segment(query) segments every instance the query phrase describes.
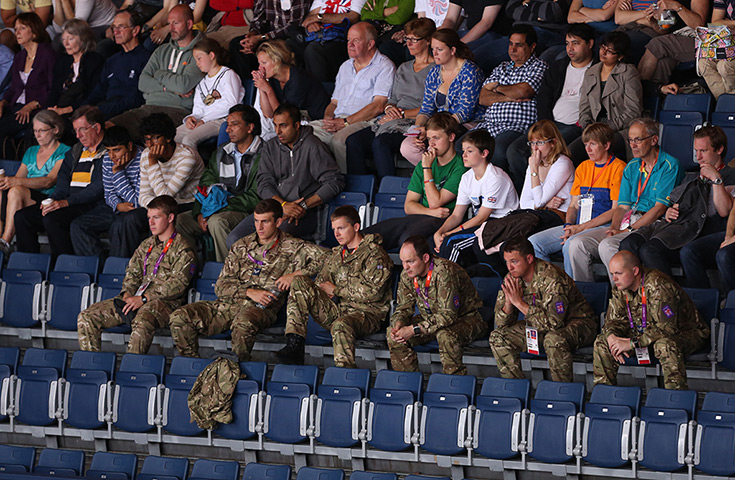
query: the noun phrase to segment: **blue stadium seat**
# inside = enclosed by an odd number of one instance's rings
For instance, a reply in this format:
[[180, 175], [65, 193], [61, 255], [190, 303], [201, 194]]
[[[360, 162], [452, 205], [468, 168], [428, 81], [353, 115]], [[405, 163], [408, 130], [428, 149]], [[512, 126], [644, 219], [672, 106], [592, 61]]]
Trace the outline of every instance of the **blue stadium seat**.
[[0, 318], [4, 324], [15, 327], [26, 328], [36, 326], [45, 314], [46, 302], [46, 286], [42, 283], [47, 279], [50, 266], [50, 255], [15, 252], [10, 255], [8, 263], [3, 273], [0, 288]]
[[316, 322], [310, 314], [309, 316], [307, 326], [307, 332], [305, 340], [305, 345], [324, 346], [332, 346], [332, 337], [330, 332]]
[[[387, 451], [399, 451], [407, 449], [414, 444], [414, 435], [418, 433], [418, 414], [416, 402], [420, 402], [423, 378], [421, 372], [400, 372], [388, 370], [379, 370], [377, 374], [373, 388], [369, 392], [369, 404], [367, 434], [367, 443], [377, 449]], [[396, 427], [402, 425], [402, 429]]]
[[149, 455], [144, 461], [140, 472], [137, 476], [137, 480], [186, 480], [188, 468], [188, 459], [184, 458], [173, 458]]
[[585, 415], [582, 439], [582, 457], [589, 463], [602, 467], [613, 468], [622, 466], [628, 463], [631, 446], [633, 416], [637, 417], [640, 406], [641, 392], [640, 387], [620, 387], [600, 384], [594, 387], [590, 400], [585, 406]]
[[507, 459], [518, 455], [518, 445], [523, 439], [524, 432], [521, 431], [521, 419], [524, 409], [528, 408], [530, 385], [530, 381], [526, 379], [507, 379], [491, 377], [486, 377], [483, 382], [480, 394], [477, 398], [475, 403], [477, 408], [474, 421], [474, 451], [486, 457], [494, 459]]
[[0, 445], [0, 472], [5, 473], [18, 473], [31, 472], [35, 461], [35, 448], [31, 447], [24, 447], [5, 445]]
[[84, 465], [84, 452], [80, 451], [46, 448], [40, 451], [38, 462], [34, 469], [33, 473], [63, 477], [78, 477], [83, 475]]
[[380, 473], [361, 471], [353, 471], [350, 475], [350, 480], [398, 480], [398, 476], [394, 473]]
[[381, 193], [406, 194], [410, 181], [410, 177], [394, 176], [386, 176], [381, 179], [378, 192]]
[[406, 198], [406, 193], [400, 194], [378, 192], [375, 196], [374, 202], [373, 217], [370, 223], [372, 225], [384, 220], [405, 216], [404, 206]]
[[89, 468], [84, 477], [88, 479], [107, 480], [133, 480], [137, 469], [137, 456], [134, 454], [127, 454], [103, 452], [96, 452], [93, 457]]
[[29, 425], [44, 426], [53, 423], [56, 419], [55, 415], [61, 407], [59, 389], [59, 380], [64, 376], [67, 358], [67, 350], [57, 350], [30, 348], [25, 351], [22, 364], [18, 369], [18, 380], [16, 384], [18, 413], [16, 418], [22, 422]]
[[503, 278], [497, 277], [472, 277], [472, 282], [479, 295], [483, 302], [483, 307], [488, 307], [491, 311], [494, 310], [495, 304], [497, 300], [497, 295], [500, 290], [502, 284]]
[[584, 384], [547, 381], [540, 381], [534, 399], [531, 400], [528, 439], [528, 451], [530, 456], [537, 460], [547, 463], [565, 463], [572, 459], [574, 445], [575, 427], [576, 418], [582, 407], [584, 395]]
[[301, 366], [277, 364], [274, 369], [271, 378], [266, 387], [266, 400], [264, 424], [264, 433], [270, 439], [277, 442], [292, 444], [301, 442], [307, 438], [309, 398], [316, 390], [318, 367], [314, 365]]
[[48, 325], [61, 330], [76, 331], [78, 314], [92, 303], [92, 286], [95, 282], [99, 265], [99, 258], [95, 256], [62, 255], [58, 257], [53, 271], [49, 274], [48, 311], [46, 316]]
[[367, 397], [371, 371], [367, 369], [360, 369], [329, 367], [325, 372], [321, 383], [318, 388], [318, 397], [316, 411], [315, 437], [324, 444], [335, 447], [349, 447], [355, 445], [359, 440], [358, 436], [362, 425], [363, 409], [364, 411], [363, 399]]
[[[718, 321], [717, 319], [719, 311], [719, 291], [714, 288], [685, 288], [683, 289], [692, 300], [702, 317], [704, 322], [714, 328]], [[686, 357], [686, 361], [695, 361], [706, 362], [711, 361], [713, 368], [716, 360], [716, 348], [715, 335], [710, 335], [711, 340], [709, 345], [705, 344], [699, 351]]]
[[610, 284], [607, 282], [575, 282], [575, 284], [592, 308], [598, 319], [605, 313], [609, 302], [610, 294]]
[[290, 480], [291, 476], [291, 467], [288, 465], [273, 465], [256, 463], [252, 462], [252, 463], [247, 464], [244, 470], [242, 480]]
[[641, 410], [640, 417], [641, 421], [638, 437], [638, 458], [640, 465], [652, 470], [668, 472], [675, 471], [685, 466], [687, 426], [689, 421], [693, 419], [697, 400], [697, 391], [684, 391], [668, 390], [657, 388], [653, 388], [648, 392], [645, 405]]
[[300, 468], [296, 477], [296, 480], [345, 480], [345, 474], [343, 470], [333, 469], [328, 469], [307, 467]]
[[361, 175], [347, 174], [345, 177], [345, 185], [344, 192], [353, 192], [364, 193], [367, 197], [369, 202], [372, 202], [375, 184], [375, 177], [372, 175]]
[[323, 246], [329, 248], [336, 246], [338, 243], [334, 236], [330, 219], [333, 212], [340, 206], [348, 205], [354, 207], [359, 213], [361, 221], [361, 227], [365, 228], [369, 226], [368, 196], [360, 192], [351, 192], [343, 191], [336, 196], [328, 203], [324, 236]]
[[166, 358], [161, 355], [149, 355], [127, 354], [123, 356], [115, 381], [115, 390], [113, 404], [113, 422], [116, 428], [130, 432], [146, 432], [153, 428], [155, 415], [160, 409], [157, 398], [157, 390], [162, 378]]
[[444, 455], [455, 455], [465, 450], [465, 442], [471, 429], [471, 419], [467, 409], [474, 403], [476, 377], [468, 375], [464, 376], [441, 374], [437, 373], [430, 376], [423, 398], [419, 443], [423, 449], [433, 453]]
[[716, 103], [715, 112], [735, 112], [735, 94], [723, 94], [718, 98]]
[[7, 412], [10, 400], [14, 395], [13, 389], [15, 385], [10, 375], [15, 375], [17, 368], [19, 359], [20, 351], [18, 347], [0, 347], [0, 421], [4, 421], [8, 417]]
[[212, 301], [217, 299], [215, 292], [215, 285], [223, 266], [223, 262], [207, 262], [204, 266], [200, 278], [197, 278], [195, 282], [195, 287], [189, 293], [189, 303], [191, 303], [202, 300]]
[[232, 400], [233, 421], [228, 424], [220, 424], [214, 431], [219, 435], [226, 438], [243, 440], [251, 438], [256, 435], [257, 417], [258, 393], [264, 389], [267, 366], [266, 362], [240, 362], [241, 373], [245, 373], [246, 378], [238, 381]]
[[239, 465], [237, 461], [220, 461], [204, 459], [199, 459], [194, 462], [189, 480], [238, 480], [239, 474]]
[[666, 152], [676, 152], [674, 153], [669, 153], [679, 160], [681, 168], [686, 171], [692, 171], [698, 168], [698, 164], [695, 162], [693, 148], [693, 134], [697, 126], [701, 124], [703, 120], [701, 114], [697, 112], [676, 112], [662, 111], [660, 114], [661, 123], [663, 124], [663, 131], [660, 143], [661, 148]]
[[696, 438], [694, 442], [695, 447], [693, 463], [701, 471], [710, 475], [725, 476], [735, 475], [735, 395], [716, 392], [708, 392], [705, 397], [702, 407], [697, 414]]
[[99, 274], [97, 280], [96, 302], [112, 298], [120, 293], [128, 264], [130, 259], [122, 257], [108, 257], [105, 262], [102, 273]]
[[723, 309], [719, 315], [719, 328], [717, 342], [718, 347], [717, 360], [719, 365], [730, 370], [735, 370], [735, 348], [731, 347], [735, 344], [735, 307]]
[[688, 94], [666, 95], [660, 114], [667, 112], [697, 112], [701, 114], [702, 121], [708, 120], [712, 107], [712, 103], [713, 97], [708, 93], [704, 94]]
[[449, 477], [438, 477], [418, 475], [408, 475], [403, 479], [406, 480], [451, 480], [451, 478]]
[[712, 124], [723, 129], [728, 141], [728, 145], [735, 145], [735, 111], [724, 112], [716, 111], [712, 115]]
[[15, 176], [21, 164], [21, 162], [13, 160], [0, 159], [0, 168], [5, 169], [5, 176]]
[[213, 359], [208, 359], [185, 357], [173, 357], [168, 374], [165, 378], [164, 384], [166, 388], [163, 401], [163, 418], [162, 422], [165, 430], [176, 435], [190, 436], [199, 434], [203, 431], [196, 423], [192, 423], [187, 401], [189, 393], [199, 374], [211, 363]]
[[0, 365], [4, 365], [8, 366], [9, 370], [12, 374], [15, 374], [18, 364], [20, 356], [20, 349], [17, 347], [0, 347]]
[[65, 375], [66, 381], [64, 388], [64, 421], [71, 426], [84, 429], [93, 429], [102, 426], [107, 421], [108, 405], [111, 406], [113, 373], [116, 361], [116, 355], [112, 352], [99, 352], [77, 351], [72, 356], [71, 364]]
[[217, 141], [217, 146], [220, 146], [230, 141], [229, 136], [226, 131], [228, 125], [226, 121], [221, 124], [218, 134]]
[[725, 302], [725, 308], [735, 308], [735, 290], [730, 290], [727, 294]]

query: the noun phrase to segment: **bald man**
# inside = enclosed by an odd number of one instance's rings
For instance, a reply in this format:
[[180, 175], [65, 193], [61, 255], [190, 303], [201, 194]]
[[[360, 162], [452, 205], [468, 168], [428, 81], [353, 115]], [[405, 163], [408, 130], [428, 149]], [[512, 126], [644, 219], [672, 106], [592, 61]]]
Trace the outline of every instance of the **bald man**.
[[652, 357], [659, 359], [663, 372], [665, 389], [688, 390], [684, 357], [696, 351], [703, 346], [710, 333], [710, 329], [703, 319], [692, 301], [677, 283], [658, 270], [643, 268], [638, 257], [627, 251], [619, 251], [610, 261], [609, 270], [616, 288], [610, 301], [602, 332], [595, 341], [593, 366], [594, 383], [615, 384], [619, 364], [624, 364], [627, 358], [636, 358], [638, 365], [650, 364]]
[[194, 89], [203, 76], [194, 59], [192, 49], [201, 38], [202, 34], [193, 30], [193, 11], [186, 5], [182, 4], [174, 7], [167, 13], [170, 31], [170, 41], [156, 49], [141, 73], [138, 86], [145, 99], [145, 105], [112, 118], [108, 123], [125, 126], [137, 141], [141, 139], [139, 128], [143, 118], [153, 113], [164, 113], [172, 119], [175, 125], [180, 125], [185, 117], [191, 113], [193, 106], [193, 95]]

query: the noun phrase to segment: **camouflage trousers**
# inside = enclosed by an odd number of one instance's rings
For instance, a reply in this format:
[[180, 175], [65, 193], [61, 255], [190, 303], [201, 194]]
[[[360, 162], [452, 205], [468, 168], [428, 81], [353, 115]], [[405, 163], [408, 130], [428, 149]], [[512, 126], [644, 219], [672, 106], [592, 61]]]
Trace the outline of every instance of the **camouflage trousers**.
[[381, 328], [383, 317], [376, 315], [358, 311], [351, 308], [341, 308], [322, 290], [312, 280], [305, 276], [297, 276], [293, 280], [288, 298], [286, 334], [296, 334], [306, 338], [308, 318], [310, 314], [318, 324], [330, 332], [333, 340], [334, 358], [335, 365], [339, 367], [356, 368], [355, 355], [355, 344], [357, 339], [375, 333]]
[[[664, 337], [657, 340], [649, 347], [649, 353], [653, 351], [653, 356], [660, 362], [664, 379], [664, 389], [684, 390], [688, 389], [684, 357], [696, 351], [703, 346], [704, 341], [699, 335], [682, 332], [675, 338]], [[601, 334], [595, 339], [593, 357], [593, 365], [594, 383], [616, 385], [619, 365], [610, 352], [605, 334]], [[630, 355], [635, 358], [635, 352], [631, 350]]]
[[198, 337], [215, 335], [231, 329], [232, 349], [241, 361], [249, 361], [257, 333], [275, 322], [278, 309], [271, 308], [261, 309], [249, 300], [242, 304], [234, 304], [217, 300], [215, 301], [201, 301], [181, 307], [171, 314], [170, 321], [171, 333], [178, 352], [183, 356], [198, 357]]
[[[168, 326], [169, 315], [178, 306], [180, 302], [168, 302], [160, 300], [150, 300], [140, 308], [131, 323], [131, 332], [127, 348], [128, 353], [144, 354], [148, 352], [157, 328], [164, 328]], [[118, 314], [114, 305], [114, 299], [109, 299], [94, 304], [79, 314], [78, 321], [78, 337], [81, 350], [101, 351], [101, 334], [103, 329], [114, 327], [123, 324], [123, 320]]]
[[[581, 320], [573, 320], [563, 328], [553, 331], [539, 332], [539, 346], [543, 346], [548, 360], [551, 377], [553, 381], [562, 382], [573, 382], [573, 361], [572, 352], [581, 347], [589, 345], [594, 341], [596, 332], [585, 322]], [[522, 321], [496, 329], [489, 335], [489, 342], [500, 373], [503, 378], [525, 378], [521, 366], [520, 353], [527, 351], [526, 336], [526, 323]]]
[[[487, 325], [478, 312], [461, 318], [455, 324], [439, 330], [433, 334], [414, 336], [405, 344], [394, 341], [391, 337], [389, 329], [387, 333], [387, 341], [390, 352], [391, 364], [394, 371], [418, 371], [418, 356], [412, 347], [425, 344], [435, 339], [437, 340], [442, 367], [445, 374], [466, 375], [467, 369], [463, 362], [463, 347], [475, 340], [487, 334]], [[412, 318], [411, 325], [417, 324], [425, 320], [418, 314]]]

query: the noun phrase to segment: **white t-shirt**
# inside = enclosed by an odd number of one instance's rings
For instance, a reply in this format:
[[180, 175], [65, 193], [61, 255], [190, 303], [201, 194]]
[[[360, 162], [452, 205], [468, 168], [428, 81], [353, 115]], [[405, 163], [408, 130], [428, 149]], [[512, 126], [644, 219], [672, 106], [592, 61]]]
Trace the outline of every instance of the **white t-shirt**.
[[477, 214], [480, 208], [484, 207], [492, 209], [491, 218], [499, 218], [518, 208], [519, 200], [511, 179], [505, 171], [489, 163], [482, 178], [477, 180], [472, 169], [464, 173], [461, 178], [456, 201], [456, 205], [470, 205], [473, 216]]
[[[325, 0], [314, 0], [311, 6], [310, 12], [318, 8], [320, 13], [343, 13], [347, 13], [351, 11], [357, 12], [359, 14], [367, 0], [332, 0], [328, 2]], [[329, 7], [327, 9], [327, 3], [329, 3]]]
[[590, 63], [584, 67], [578, 68], [572, 67], [571, 61], [566, 70], [565, 79], [561, 95], [554, 106], [553, 111], [553, 116], [555, 121], [568, 125], [575, 125], [579, 120], [579, 108], [580, 90], [582, 85], [585, 72], [592, 64], [591, 60]]
[[[226, 117], [231, 107], [242, 102], [245, 92], [240, 79], [238, 75], [228, 67], [222, 66], [220, 71], [213, 77], [206, 75], [195, 88], [193, 103], [193, 107], [192, 116], [198, 120], [202, 120], [206, 122]], [[216, 90], [220, 97], [216, 99], [210, 104], [206, 105], [204, 100]]]
[[449, 4], [449, 0], [415, 0], [415, 6], [414, 13], [424, 12], [426, 17], [434, 21], [438, 29], [442, 24], [447, 14]]
[[537, 187], [532, 187], [531, 174], [530, 166], [527, 168], [523, 188], [521, 192], [520, 203], [520, 208], [525, 209], [535, 209], [544, 207], [553, 197], [560, 197], [563, 201], [562, 205], [557, 209], [563, 212], [567, 211], [571, 198], [571, 189], [573, 184], [575, 168], [572, 162], [566, 155], [560, 155], [558, 159], [552, 165], [549, 169], [545, 178]]

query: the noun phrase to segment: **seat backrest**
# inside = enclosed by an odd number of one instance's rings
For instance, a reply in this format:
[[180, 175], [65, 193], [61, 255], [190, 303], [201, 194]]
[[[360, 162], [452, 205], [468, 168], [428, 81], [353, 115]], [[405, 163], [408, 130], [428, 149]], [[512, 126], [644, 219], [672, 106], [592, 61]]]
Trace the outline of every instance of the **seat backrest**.
[[406, 194], [385, 193], [380, 192], [375, 195], [374, 203], [377, 208], [377, 216], [374, 220], [377, 222], [392, 218], [405, 216], [404, 206], [406, 198]]
[[688, 94], [666, 95], [661, 113], [662, 114], [666, 111], [689, 112], [698, 112], [702, 114], [703, 119], [707, 119], [712, 106], [712, 96], [708, 93], [704, 94]]
[[48, 469], [52, 471], [57, 469], [62, 470], [71, 470], [78, 476], [83, 475], [84, 461], [85, 455], [83, 451], [67, 450], [46, 448], [40, 451], [38, 462], [35, 471], [39, 472]]
[[226, 121], [222, 123], [218, 132], [217, 141], [217, 146], [219, 146], [229, 142], [229, 136], [226, 131], [227, 129], [228, 124]]
[[51, 259], [50, 254], [14, 252], [10, 255], [6, 269], [12, 270], [20, 270], [37, 271], [41, 273], [43, 279], [47, 279], [50, 267]]
[[731, 394], [718, 392], [708, 392], [705, 396], [701, 409], [701, 411], [709, 411], [727, 413], [735, 413], [735, 394]]
[[722, 309], [719, 316], [721, 323], [717, 343], [720, 347], [718, 353], [718, 360], [719, 364], [728, 369], [735, 370], [735, 348], [730, 347], [735, 344], [735, 306]]
[[372, 175], [359, 175], [349, 174], [345, 176], [345, 185], [344, 192], [356, 192], [363, 193], [368, 197], [368, 201], [372, 201], [375, 183], [375, 177]]
[[5, 176], [14, 176], [17, 172], [21, 164], [21, 162], [13, 160], [4, 159], [0, 159], [0, 168], [5, 169]]
[[169, 370], [169, 375], [193, 376], [197, 376], [214, 360], [210, 359], [196, 358], [190, 357], [173, 357]]
[[15, 373], [18, 365], [20, 353], [20, 349], [17, 347], [0, 347], [0, 365], [7, 365], [10, 369], [11, 373]]
[[288, 465], [273, 465], [256, 463], [252, 462], [252, 463], [247, 464], [244, 470], [242, 480], [290, 480], [291, 476], [291, 467]]
[[82, 256], [63, 254], [57, 257], [53, 272], [74, 273], [87, 273], [93, 281], [96, 280], [99, 266], [99, 257], [95, 256]]
[[261, 390], [264, 387], [266, 378], [267, 370], [267, 363], [263, 362], [240, 362], [239, 365], [240, 365], [241, 373], [245, 373], [247, 379], [255, 381], [258, 385]]
[[487, 377], [483, 380], [480, 396], [510, 398], [516, 398], [521, 400], [524, 409], [528, 406], [530, 391], [530, 381], [527, 379], [507, 379], [496, 377]]
[[185, 480], [188, 468], [188, 459], [184, 458], [173, 458], [149, 455], [144, 461], [140, 473], [141, 474], [161, 476], [174, 477], [180, 480]]
[[421, 372], [402, 372], [385, 369], [378, 371], [373, 387], [374, 389], [395, 390], [400, 390], [412, 392], [415, 400], [419, 400], [421, 395], [423, 378]]
[[223, 267], [223, 262], [206, 262], [203, 267], [201, 275], [201, 279], [216, 279], [218, 278]]
[[384, 176], [381, 180], [378, 192], [383, 193], [405, 195], [408, 190], [408, 186], [410, 182], [410, 177], [388, 176]]
[[193, 463], [190, 479], [223, 480], [238, 480], [239, 472], [239, 464], [235, 461], [220, 461], [204, 459], [198, 459]]
[[450, 477], [438, 477], [418, 475], [408, 475], [403, 479], [406, 480], [451, 480]]
[[621, 405], [629, 407], [635, 416], [639, 414], [641, 398], [641, 391], [640, 387], [626, 387], [598, 384], [593, 388], [589, 403], [609, 405]]
[[468, 399], [470, 404], [474, 403], [476, 380], [476, 376], [466, 375], [454, 375], [435, 373], [430, 376], [428, 382], [425, 392], [453, 394], [465, 395]]
[[735, 112], [735, 94], [722, 94], [717, 100], [715, 111], [718, 112]]
[[335, 367], [328, 367], [325, 371], [321, 385], [326, 386], [354, 387], [360, 389], [363, 396], [367, 396], [371, 372], [369, 369], [359, 369]]
[[710, 320], [717, 317], [719, 308], [719, 291], [714, 288], [685, 288], [683, 289], [687, 295], [691, 298], [706, 323], [709, 324]]
[[163, 378], [166, 359], [164, 355], [154, 355], [132, 354], [131, 353], [123, 355], [118, 372], [143, 373], [150, 373], [156, 375], [159, 381]]
[[58, 350], [34, 348], [28, 348], [24, 354], [22, 364], [23, 366], [40, 367], [48, 367], [56, 369], [60, 376], [64, 376], [67, 360], [67, 350]]
[[350, 476], [350, 480], [398, 480], [397, 474], [393, 473], [380, 473], [360, 471], [353, 471]]
[[77, 351], [73, 353], [70, 365], [70, 369], [98, 370], [107, 373], [109, 379], [112, 379], [116, 361], [116, 355], [112, 352], [99, 352]]
[[299, 469], [296, 480], [344, 480], [345, 476], [344, 470], [307, 467], [303, 467]]
[[497, 295], [502, 285], [503, 278], [497, 277], [472, 277], [472, 283], [483, 301], [484, 306], [494, 309], [495, 304], [497, 299]]
[[129, 480], [134, 478], [137, 467], [137, 456], [134, 454], [127, 454], [103, 452], [96, 452], [93, 457], [87, 474], [91, 471], [110, 473], [122, 473], [126, 475]]
[[583, 402], [585, 389], [583, 383], [576, 383], [556, 382], [545, 380], [539, 383], [534, 398], [535, 400], [552, 401], [571, 402], [577, 407], [578, 411], [581, 410]]
[[105, 262], [102, 273], [107, 274], [125, 274], [130, 258], [122, 257], [108, 257]]
[[303, 365], [305, 366], [293, 365], [277, 364], [274, 369], [270, 381], [275, 382], [286, 383], [305, 384], [310, 387], [312, 392], [315, 392], [318, 373], [318, 367], [314, 365]]
[[680, 409], [686, 411], [691, 419], [693, 418], [696, 406], [697, 396], [697, 392], [692, 390], [671, 390], [659, 388], [651, 388], [648, 393], [644, 404], [648, 407], [671, 409]]
[[21, 466], [25, 472], [31, 472], [34, 464], [36, 455], [35, 448], [31, 447], [23, 447], [7, 445], [0, 445], [0, 472], [4, 471], [2, 467], [13, 466]]
[[608, 305], [610, 293], [610, 284], [607, 282], [575, 282], [577, 287], [591, 306], [596, 316], [599, 318], [600, 314], [606, 311]]
[[735, 290], [730, 290], [727, 294], [725, 302], [725, 308], [735, 308]]

